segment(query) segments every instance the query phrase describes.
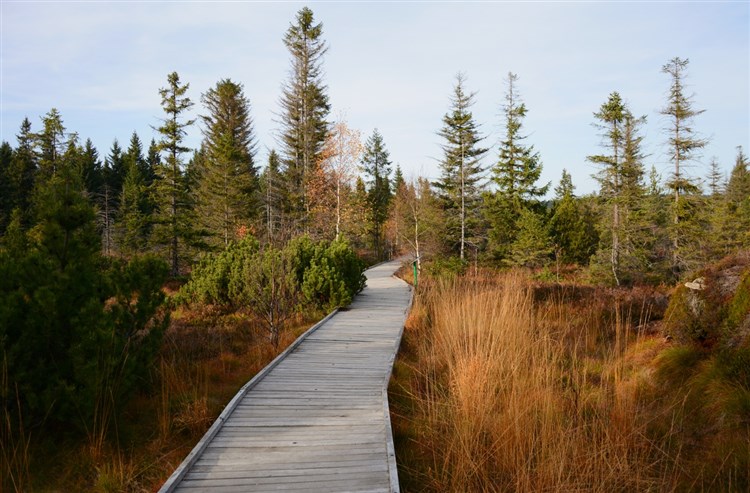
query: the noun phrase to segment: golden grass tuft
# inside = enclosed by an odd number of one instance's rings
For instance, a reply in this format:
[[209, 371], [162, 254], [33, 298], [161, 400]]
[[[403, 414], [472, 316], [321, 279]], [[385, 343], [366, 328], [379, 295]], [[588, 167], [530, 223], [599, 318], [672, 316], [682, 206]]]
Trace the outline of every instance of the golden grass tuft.
[[644, 375], [627, 362], [638, 358], [627, 354], [628, 344], [643, 344], [631, 326], [631, 315], [616, 308], [611, 316], [604, 316], [604, 306], [585, 307], [585, 303], [567, 303], [563, 295], [536, 302], [533, 288], [520, 273], [508, 273], [494, 279], [441, 281], [425, 279], [407, 324], [405, 344], [415, 346], [409, 361], [399, 361], [411, 371], [396, 371], [410, 379], [394, 383], [396, 431], [408, 435], [408, 440], [397, 440], [405, 490], [430, 491], [616, 491], [670, 490], [670, 469], [656, 456], [646, 433], [647, 424], [638, 397]]

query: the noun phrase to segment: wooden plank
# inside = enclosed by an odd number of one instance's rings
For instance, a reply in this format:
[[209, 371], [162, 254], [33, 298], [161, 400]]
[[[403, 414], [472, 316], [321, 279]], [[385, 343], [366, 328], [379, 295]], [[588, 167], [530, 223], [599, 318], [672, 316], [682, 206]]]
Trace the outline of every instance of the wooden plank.
[[386, 388], [410, 303], [411, 291], [407, 284], [390, 276], [397, 263], [386, 263], [367, 270], [368, 286], [346, 310], [341, 310], [303, 335], [295, 343], [243, 388], [207, 434], [160, 491], [352, 491], [373, 492], [398, 491]]

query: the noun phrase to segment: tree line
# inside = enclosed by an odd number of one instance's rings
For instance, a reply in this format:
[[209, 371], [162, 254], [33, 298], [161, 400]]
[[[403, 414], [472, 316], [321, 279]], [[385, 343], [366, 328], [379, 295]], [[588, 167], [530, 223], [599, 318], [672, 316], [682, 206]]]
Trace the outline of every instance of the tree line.
[[661, 68], [669, 83], [666, 103], [660, 112], [665, 118], [665, 151], [674, 167], [663, 182], [654, 165], [647, 168], [641, 131], [647, 117], [633, 115], [623, 97], [615, 90], [592, 116], [601, 137], [601, 152], [587, 156], [587, 161], [595, 166], [599, 190], [587, 196], [575, 196], [571, 174], [565, 169], [550, 201], [544, 198], [551, 184], [540, 184], [542, 165], [540, 153], [528, 142], [523, 123], [528, 110], [520, 95], [517, 74], [508, 73], [502, 115], [504, 133], [496, 150], [493, 164], [484, 167], [483, 160], [490, 152], [470, 109], [476, 95], [467, 90], [465, 75], [458, 74], [439, 133], [443, 143], [439, 179], [432, 184], [421, 178], [412, 183], [400, 183], [396, 186], [391, 222], [394, 231], [418, 253], [454, 253], [463, 263], [472, 257], [494, 265], [546, 268], [572, 264], [587, 267], [594, 282], [616, 284], [671, 282], [695, 271], [708, 262], [750, 245], [750, 177], [747, 157], [740, 146], [730, 176], [724, 179], [714, 158], [704, 181], [688, 172], [707, 141], [694, 132], [694, 119], [704, 111], [694, 108], [694, 97], [685, 93], [688, 59], [674, 58]]

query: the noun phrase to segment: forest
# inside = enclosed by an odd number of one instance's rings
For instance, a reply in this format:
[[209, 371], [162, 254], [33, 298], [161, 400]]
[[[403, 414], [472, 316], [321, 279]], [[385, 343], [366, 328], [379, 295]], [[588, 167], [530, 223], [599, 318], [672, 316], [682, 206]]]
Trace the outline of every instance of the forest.
[[[439, 178], [405, 177], [377, 128], [363, 133], [332, 113], [323, 63], [329, 46], [321, 23], [307, 6], [299, 10], [282, 37], [291, 63], [280, 93], [278, 140], [261, 164], [251, 102], [242, 82], [223, 78], [200, 96], [174, 71], [158, 89], [162, 110], [149, 143], [136, 133], [103, 151], [65, 125], [64, 115], [53, 107], [36, 123], [24, 118], [13, 141], [0, 145], [0, 461], [1, 491], [154, 491], [176, 467], [238, 388], [299, 334], [335, 307], [347, 306], [365, 285], [364, 268], [382, 260], [402, 257], [418, 264], [420, 279], [391, 388], [400, 477], [405, 491], [729, 491], [750, 488], [750, 163], [740, 142], [728, 177], [715, 159], [700, 174], [699, 160], [708, 140], [693, 129], [704, 110], [689, 87], [689, 58], [673, 57], [661, 66], [665, 98], [660, 110], [671, 171], [663, 177], [642, 148], [646, 117], [632, 113], [627, 96], [614, 91], [590, 113], [601, 146], [586, 151], [599, 188], [591, 194], [577, 195], [571, 171], [564, 170], [557, 183], [541, 183], [543, 158], [533, 145], [533, 129], [527, 129], [522, 77], [508, 71], [499, 108], [503, 139], [492, 147], [471, 111], [477, 95], [458, 72], [435, 130], [440, 141]], [[186, 146], [186, 135], [199, 132], [203, 138], [197, 150]], [[524, 435], [514, 435], [507, 423], [523, 423]], [[401, 276], [413, 283], [410, 266]]]

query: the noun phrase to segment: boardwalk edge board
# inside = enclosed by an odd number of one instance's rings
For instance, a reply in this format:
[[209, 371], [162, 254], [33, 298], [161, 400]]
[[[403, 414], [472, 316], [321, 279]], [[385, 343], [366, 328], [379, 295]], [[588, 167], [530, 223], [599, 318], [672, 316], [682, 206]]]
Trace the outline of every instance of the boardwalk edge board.
[[[389, 369], [384, 380], [383, 393], [383, 405], [385, 418], [386, 432], [386, 443], [388, 458], [388, 468], [391, 493], [400, 493], [396, 455], [390, 414], [388, 394], [388, 388], [397, 354], [399, 350], [405, 326], [406, 318], [398, 334], [395, 344], [395, 349], [389, 361]], [[414, 299], [414, 288], [410, 284], [410, 298], [404, 313], [407, 317], [411, 310]]]
[[158, 493], [172, 493], [191, 467], [201, 455], [211, 441], [221, 429], [223, 425], [249, 390], [256, 386], [264, 377], [293, 351], [310, 335], [322, 326], [338, 312], [340, 308], [336, 308], [329, 314], [306, 331], [240, 389], [196, 445], [173, 473], [161, 487]]

